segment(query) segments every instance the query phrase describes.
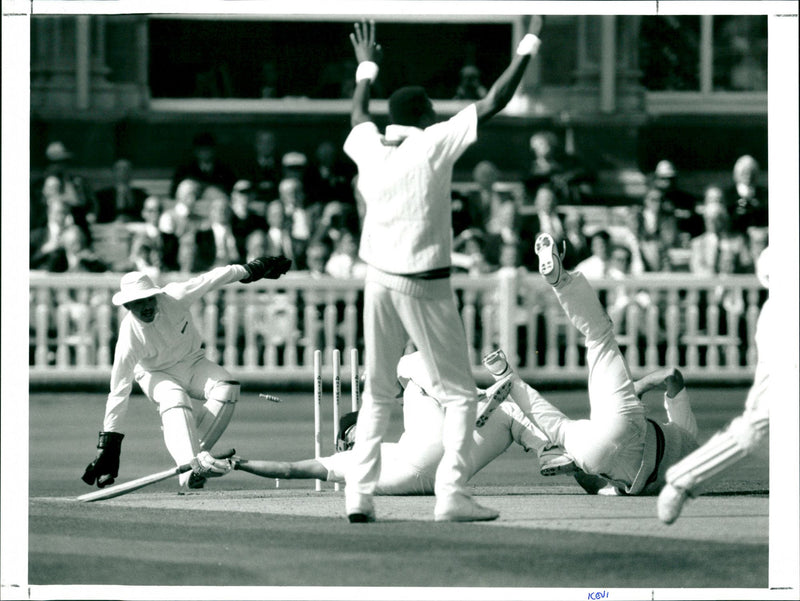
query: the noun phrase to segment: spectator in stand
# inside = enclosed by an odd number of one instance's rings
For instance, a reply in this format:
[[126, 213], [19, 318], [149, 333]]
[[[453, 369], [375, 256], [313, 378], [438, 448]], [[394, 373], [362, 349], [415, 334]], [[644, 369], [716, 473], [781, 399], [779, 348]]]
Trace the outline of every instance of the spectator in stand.
[[665, 202], [662, 190], [654, 186], [649, 186], [642, 200], [641, 223], [640, 234], [642, 241], [654, 240], [658, 238], [659, 232], [663, 219], [669, 215], [674, 215], [674, 212], [670, 204]]
[[591, 255], [590, 242], [585, 230], [585, 218], [583, 212], [579, 209], [573, 208], [564, 212], [563, 220], [564, 232], [564, 238], [566, 246], [566, 253], [562, 260], [564, 268], [568, 270], [573, 270], [578, 263]]
[[[354, 205], [347, 205], [336, 200], [323, 206], [315, 204], [309, 214], [314, 228], [311, 236], [311, 240], [323, 239], [334, 250], [337, 246], [344, 231], [360, 232], [360, 224]], [[317, 218], [320, 212], [321, 207], [321, 216]]]
[[520, 240], [519, 232], [517, 226], [517, 207], [515, 202], [511, 201], [502, 203], [492, 224], [492, 232], [485, 234], [483, 246], [484, 256], [491, 267], [495, 268], [500, 266], [501, 262], [501, 252], [504, 246], [511, 244], [516, 247], [519, 246]]
[[170, 193], [175, 196], [180, 183], [188, 178], [198, 182], [202, 188], [208, 186], [218, 186], [228, 194], [236, 180], [233, 170], [217, 156], [217, 146], [215, 138], [212, 134], [205, 132], [195, 135], [192, 144], [192, 158], [187, 162], [179, 166], [173, 175]]
[[178, 238], [172, 233], [166, 233], [161, 231], [158, 226], [163, 206], [160, 198], [156, 196], [151, 196], [144, 200], [141, 216], [143, 223], [135, 229], [131, 244], [131, 252], [130, 256], [131, 270], [146, 271], [152, 277], [157, 272], [178, 270], [177, 256], [178, 248]]
[[731, 227], [734, 231], [744, 234], [748, 227], [768, 227], [768, 193], [766, 188], [759, 183], [760, 169], [758, 162], [751, 155], [745, 155], [738, 158], [733, 167], [733, 183], [725, 192], [724, 196], [731, 219]]
[[178, 238], [178, 251], [177, 255], [178, 271], [183, 275], [192, 274], [198, 272], [197, 245], [196, 232], [189, 232]]
[[45, 224], [31, 231], [29, 240], [30, 254], [30, 269], [47, 269], [52, 260], [52, 255], [61, 249], [63, 244], [62, 238], [66, 229], [74, 223], [69, 207], [65, 201], [55, 198], [50, 201], [47, 207], [47, 216]]
[[264, 255], [275, 256], [282, 255], [292, 260], [295, 269], [300, 268], [302, 263], [302, 245], [293, 238], [288, 218], [283, 203], [279, 200], [274, 200], [267, 205], [266, 219], [267, 225], [264, 242]]
[[358, 256], [358, 238], [356, 233], [351, 230], [345, 229], [342, 230], [337, 243], [334, 249], [326, 263], [325, 268], [326, 273], [337, 278], [357, 278], [362, 279], [366, 276], [367, 266]]
[[677, 218], [680, 229], [691, 237], [699, 235], [702, 231], [703, 225], [702, 220], [697, 211], [697, 200], [695, 196], [679, 187], [677, 173], [674, 164], [668, 160], [660, 160], [657, 165], [652, 176], [652, 186], [662, 191], [662, 203], [671, 208]]
[[267, 235], [265, 230], [255, 230], [247, 236], [245, 243], [245, 254], [244, 256], [246, 261], [251, 261], [261, 256], [264, 256], [267, 248]]
[[489, 90], [481, 83], [481, 73], [477, 66], [473, 64], [466, 64], [461, 69], [459, 73], [459, 83], [453, 99], [458, 100], [478, 100], [484, 98]]
[[504, 203], [514, 203], [513, 196], [509, 193], [502, 193], [495, 187], [500, 177], [500, 173], [496, 166], [490, 161], [481, 161], [474, 168], [472, 174], [473, 181], [477, 186], [476, 190], [468, 194], [468, 204], [470, 216], [470, 227], [481, 229], [485, 233], [499, 233], [500, 229], [499, 214]]
[[590, 241], [591, 255], [577, 264], [575, 270], [582, 272], [587, 279], [600, 279], [606, 277], [610, 257], [611, 245], [611, 237], [608, 231], [601, 229], [594, 233], [591, 237]]
[[472, 276], [477, 276], [492, 271], [492, 267], [486, 257], [484, 249], [486, 241], [486, 235], [480, 228], [471, 228], [464, 231], [459, 237], [455, 239], [453, 244], [452, 261], [453, 266], [462, 270]]
[[231, 218], [232, 212], [228, 196], [220, 196], [211, 200], [209, 207], [209, 226], [213, 235], [214, 251], [213, 267], [223, 266], [241, 262], [241, 258], [231, 224]]
[[267, 224], [263, 209], [258, 213], [255, 208], [254, 189], [250, 181], [240, 180], [234, 184], [230, 197], [231, 213], [231, 228], [235, 237], [240, 256], [246, 256], [246, 241], [248, 236], [256, 230], [267, 230]]
[[200, 185], [195, 180], [185, 179], [178, 184], [175, 194], [175, 205], [170, 209], [162, 213], [159, 220], [159, 228], [163, 233], [173, 234], [179, 239], [186, 233], [197, 231], [203, 223], [204, 219], [196, 211], [196, 205], [200, 190]]
[[748, 227], [747, 234], [748, 260], [746, 264], [746, 271], [749, 273], [756, 273], [756, 263], [760, 255], [767, 247], [769, 243], [769, 232], [767, 227]]
[[306, 197], [301, 178], [285, 178], [279, 185], [279, 199], [282, 204], [287, 221], [286, 226], [301, 252], [308, 243], [312, 233], [316, 229], [317, 213], [306, 208]]
[[525, 183], [525, 202], [519, 207], [518, 212], [520, 219], [520, 230], [525, 246], [523, 250], [523, 263], [531, 265], [536, 261], [532, 238], [538, 233], [549, 233], [560, 247], [565, 238], [565, 232], [562, 217], [558, 210], [558, 200], [554, 189], [549, 183], [539, 184], [534, 178], [528, 178]]
[[748, 263], [748, 251], [745, 239], [742, 234], [732, 231], [730, 226], [731, 222], [727, 207], [721, 204], [714, 203], [703, 206], [705, 232], [691, 240], [691, 250], [690, 269], [692, 273], [702, 276], [707, 277], [722, 273], [740, 273], [744, 271], [743, 266]]
[[282, 158], [282, 170], [283, 176], [282, 180], [291, 179], [296, 179], [305, 183], [308, 171], [308, 159], [304, 153], [293, 151], [285, 154]]
[[527, 186], [532, 189], [531, 195], [542, 184], [550, 184], [562, 204], [582, 204], [587, 197], [591, 196], [591, 185], [595, 177], [577, 156], [567, 153], [559, 143], [557, 136], [553, 133], [548, 131], [542, 131], [532, 134], [530, 141], [530, 147], [534, 155], [531, 165]]
[[451, 193], [451, 216], [454, 236], [457, 236], [470, 227], [471, 227], [470, 205], [468, 196], [452, 188]]
[[118, 220], [123, 221], [140, 221], [144, 202], [148, 195], [145, 190], [131, 185], [132, 173], [132, 163], [126, 159], [119, 159], [112, 165], [112, 185], [101, 189], [96, 192], [97, 208], [96, 223], [110, 223]]
[[268, 202], [275, 199], [278, 194], [278, 185], [282, 178], [282, 170], [281, 157], [278, 151], [278, 141], [274, 131], [263, 129], [256, 132], [254, 142], [254, 156], [251, 161], [247, 163], [243, 172], [245, 179], [252, 183], [255, 200]]
[[315, 150], [314, 157], [305, 174], [304, 186], [311, 203], [319, 203], [324, 206], [334, 201], [349, 205], [355, 210], [355, 201], [352, 182], [356, 172], [355, 165], [338, 151], [338, 147], [330, 141], [326, 140], [319, 144]]
[[[47, 146], [46, 153], [47, 164], [44, 170], [44, 179], [35, 182], [31, 198], [36, 199], [42, 198], [43, 194], [44, 184], [51, 176], [57, 178], [60, 184], [60, 199], [68, 205], [74, 223], [83, 230], [90, 242], [91, 236], [89, 224], [95, 221], [96, 207], [96, 201], [91, 186], [83, 177], [75, 173], [72, 166], [73, 154], [69, 152], [63, 143], [59, 141], [54, 141]], [[31, 228], [40, 227], [46, 223], [46, 206], [31, 206]], [[51, 179], [51, 189], [54, 183]]]
[[306, 251], [306, 268], [311, 279], [317, 279], [331, 276], [326, 272], [326, 266], [331, 255], [330, 247], [324, 242], [320, 240], [315, 240], [310, 243]]
[[606, 230], [611, 235], [612, 241], [616, 246], [624, 246], [631, 254], [629, 270], [633, 275], [639, 275], [645, 271], [640, 245], [642, 223], [640, 206], [630, 205], [625, 205], [612, 208], [611, 218]]
[[62, 233], [60, 247], [49, 255], [46, 267], [49, 272], [68, 272], [72, 273], [101, 272], [107, 271], [108, 267], [96, 254], [91, 248], [83, 231], [75, 225], [69, 225]]

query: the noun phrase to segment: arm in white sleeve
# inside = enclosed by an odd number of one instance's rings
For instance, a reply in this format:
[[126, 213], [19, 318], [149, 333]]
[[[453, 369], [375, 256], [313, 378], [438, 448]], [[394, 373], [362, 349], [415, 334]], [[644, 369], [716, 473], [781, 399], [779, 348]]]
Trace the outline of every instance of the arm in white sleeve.
[[164, 287], [164, 292], [175, 299], [181, 301], [188, 306], [210, 291], [231, 283], [237, 282], [249, 275], [244, 265], [227, 265], [229, 266], [218, 267], [208, 272], [190, 279], [184, 282], [176, 282], [168, 284]]
[[130, 337], [121, 335], [117, 343], [110, 381], [110, 392], [107, 399], [103, 428], [104, 432], [120, 432], [123, 420], [127, 410], [134, 377], [134, 370], [137, 360], [130, 343]]
[[698, 429], [695, 417], [693, 413], [686, 388], [682, 388], [674, 398], [670, 398], [665, 392], [664, 397], [664, 406], [666, 410], [669, 422], [674, 423], [684, 429], [695, 438], [698, 436]]

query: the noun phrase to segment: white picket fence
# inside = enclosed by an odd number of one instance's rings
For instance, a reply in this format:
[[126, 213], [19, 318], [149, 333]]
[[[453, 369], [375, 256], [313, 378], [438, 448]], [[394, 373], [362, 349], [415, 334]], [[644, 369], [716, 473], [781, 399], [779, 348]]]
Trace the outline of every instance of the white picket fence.
[[[194, 320], [204, 340], [207, 357], [227, 367], [238, 378], [247, 382], [311, 386], [313, 372], [313, 350], [323, 350], [324, 370], [330, 370], [331, 350], [356, 348], [363, 358], [362, 321], [363, 281], [330, 278], [313, 279], [302, 273], [291, 273], [277, 281], [265, 281], [248, 285], [234, 284], [207, 295], [193, 307]], [[618, 339], [635, 375], [667, 365], [679, 366], [689, 380], [716, 382], [745, 382], [752, 377], [756, 358], [753, 337], [758, 312], [766, 294], [753, 276], [730, 276], [708, 280], [685, 274], [647, 275], [622, 282], [605, 280], [592, 282], [615, 322]], [[481, 357], [497, 347], [504, 349], [524, 379], [531, 381], [581, 382], [586, 376], [582, 336], [567, 321], [550, 288], [537, 275], [510, 269], [480, 277], [457, 275], [452, 278], [465, 327], [476, 380], [486, 383], [487, 374], [480, 364]], [[118, 323], [125, 310], [111, 305], [111, 296], [118, 288], [120, 274], [58, 274], [30, 272], [29, 374], [31, 383], [106, 382], [110, 374]]]

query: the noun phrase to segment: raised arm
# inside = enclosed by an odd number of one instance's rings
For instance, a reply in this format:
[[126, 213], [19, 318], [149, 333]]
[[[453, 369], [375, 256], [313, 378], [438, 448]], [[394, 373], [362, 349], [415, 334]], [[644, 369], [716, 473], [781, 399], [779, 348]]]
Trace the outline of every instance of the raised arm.
[[537, 54], [540, 43], [538, 36], [542, 26], [542, 20], [540, 16], [531, 16], [528, 31], [519, 44], [515, 55], [510, 64], [491, 87], [486, 96], [476, 102], [477, 115], [479, 124], [485, 122], [503, 109], [512, 98], [532, 57]]
[[351, 127], [372, 120], [369, 113], [370, 87], [378, 73], [378, 67], [382, 53], [382, 49], [375, 41], [375, 21], [354, 23], [354, 32], [349, 35], [358, 63], [356, 74], [356, 85], [354, 90], [351, 114]]

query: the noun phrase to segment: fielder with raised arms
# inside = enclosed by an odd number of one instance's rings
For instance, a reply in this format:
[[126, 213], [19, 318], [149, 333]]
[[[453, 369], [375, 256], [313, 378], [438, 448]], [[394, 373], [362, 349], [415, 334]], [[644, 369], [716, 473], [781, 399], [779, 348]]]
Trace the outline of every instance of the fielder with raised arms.
[[365, 282], [364, 328], [366, 380], [362, 408], [359, 412], [354, 464], [346, 475], [345, 510], [350, 522], [370, 522], [376, 519], [373, 496], [380, 472], [382, 438], [386, 432], [396, 391], [396, 369], [409, 337], [422, 354], [434, 378], [432, 393], [444, 406], [443, 455], [437, 467], [434, 516], [437, 521], [475, 521], [496, 519], [499, 513], [476, 503], [466, 488], [478, 397], [469, 362], [466, 338], [450, 281], [452, 243], [451, 184], [454, 162], [477, 140], [478, 126], [502, 110], [511, 99], [532, 56], [538, 52], [541, 17], [531, 17], [529, 31], [520, 41], [514, 58], [483, 99], [469, 105], [449, 119], [437, 123], [435, 110], [424, 89], [418, 86], [401, 87], [388, 98], [390, 123], [383, 136], [369, 113], [370, 85], [378, 75], [381, 47], [376, 43], [374, 23], [356, 24], [351, 39], [358, 65], [351, 114], [351, 129], [343, 148], [358, 167], [358, 191], [366, 207], [359, 254], [368, 266]]
[[[189, 307], [204, 294], [233, 282], [251, 283], [264, 278], [277, 279], [289, 269], [291, 261], [284, 257], [261, 257], [245, 264], [220, 267], [186, 281], [171, 283], [160, 289], [145, 273], [131, 272], [122, 276], [119, 291], [112, 298], [113, 304], [130, 310], [120, 324], [102, 430], [99, 434], [96, 457], [87, 467], [82, 477], [87, 484], [102, 488], [113, 483], [118, 475], [122, 439], [122, 422], [126, 413], [134, 380], [138, 382], [145, 395], [158, 406], [166, 447], [178, 466], [195, 460], [196, 468], [179, 476], [181, 485], [202, 488], [207, 477], [226, 474], [227, 462], [215, 460], [208, 452], [227, 428], [239, 396], [240, 386], [224, 368], [205, 358], [200, 336], [192, 320]], [[205, 404], [196, 414], [190, 398], [205, 399]]]

